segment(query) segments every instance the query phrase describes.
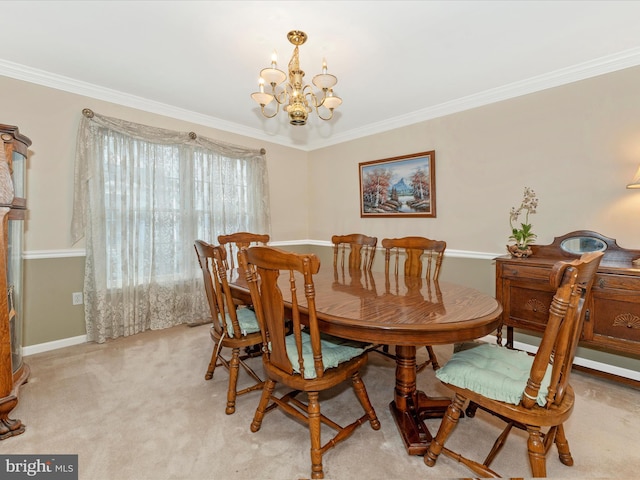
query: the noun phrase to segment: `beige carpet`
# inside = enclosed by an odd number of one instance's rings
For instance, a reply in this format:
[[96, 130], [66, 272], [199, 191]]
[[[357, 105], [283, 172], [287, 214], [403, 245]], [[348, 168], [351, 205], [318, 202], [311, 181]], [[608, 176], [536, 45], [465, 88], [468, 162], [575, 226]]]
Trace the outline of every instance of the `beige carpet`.
[[[259, 433], [250, 433], [249, 424], [259, 397], [259, 391], [240, 397], [235, 415], [224, 415], [228, 374], [220, 367], [211, 381], [203, 380], [211, 351], [207, 325], [191, 328], [184, 326], [121, 339], [101, 345], [86, 344], [26, 357], [32, 371], [30, 382], [21, 389], [20, 404], [13, 414], [28, 426], [25, 434], [0, 442], [2, 454], [79, 454], [79, 478], [83, 480], [141, 480], [184, 479], [195, 480], [270, 479], [279, 480], [308, 478], [310, 471], [308, 432], [304, 427], [278, 411], [268, 414]], [[575, 372], [571, 381], [577, 394], [576, 407], [566, 429], [575, 463], [572, 468], [560, 464], [555, 448], [549, 453], [547, 464], [549, 478], [640, 478], [640, 391]], [[366, 423], [350, 438], [324, 455], [326, 479], [394, 479], [459, 478], [473, 475], [464, 466], [442, 456], [434, 468], [425, 466], [421, 457], [407, 456], [388, 408], [394, 384], [394, 363], [373, 352], [363, 378], [383, 427], [375, 432]], [[462, 419], [450, 441], [452, 447], [464, 442], [483, 459], [499, 429], [493, 419], [480, 411], [474, 419]], [[506, 477], [530, 477], [524, 436], [519, 432], [513, 433], [492, 467]], [[324, 399], [323, 411], [341, 422], [361, 413], [349, 387]], [[420, 374], [418, 387], [433, 395], [450, 395], [429, 370]], [[442, 363], [448, 358], [451, 347], [436, 348]], [[440, 420], [429, 420], [429, 427], [435, 432]], [[250, 360], [261, 373], [260, 359]]]

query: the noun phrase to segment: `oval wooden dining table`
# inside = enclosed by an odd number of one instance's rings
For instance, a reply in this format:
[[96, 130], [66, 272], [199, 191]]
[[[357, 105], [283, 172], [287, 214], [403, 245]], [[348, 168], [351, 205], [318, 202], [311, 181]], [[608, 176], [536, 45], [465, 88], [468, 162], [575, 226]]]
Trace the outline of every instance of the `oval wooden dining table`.
[[[396, 345], [395, 389], [390, 408], [408, 453], [412, 455], [424, 455], [432, 437], [423, 419], [441, 417], [452, 399], [430, 397], [416, 388], [416, 346], [448, 344], [476, 339], [495, 331], [503, 308], [496, 299], [475, 289], [454, 283], [399, 276], [382, 272], [367, 272], [336, 269], [329, 265], [314, 275], [316, 309], [321, 331], [343, 338], [374, 344]], [[236, 271], [232, 272], [230, 284], [233, 295], [244, 302], [251, 302], [245, 277]], [[282, 290], [286, 308], [291, 302], [287, 276], [281, 274]], [[304, 295], [300, 295], [299, 302], [302, 308], [305, 304]]]

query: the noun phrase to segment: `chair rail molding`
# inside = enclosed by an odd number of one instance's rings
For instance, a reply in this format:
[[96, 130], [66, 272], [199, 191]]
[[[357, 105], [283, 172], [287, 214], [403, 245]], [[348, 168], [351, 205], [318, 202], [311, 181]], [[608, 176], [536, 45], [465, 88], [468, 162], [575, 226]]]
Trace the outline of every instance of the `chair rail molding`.
[[[53, 250], [32, 250], [24, 252], [24, 260], [39, 259], [62, 258], [79, 257], [86, 256], [86, 249], [57, 249]], [[445, 253], [444, 257], [492, 260], [503, 254], [501, 253], [478, 252], [463, 250], [448, 249]], [[290, 246], [307, 245], [320, 246], [332, 248], [333, 244], [329, 241], [306, 239], [298, 240], [276, 241], [270, 241], [270, 246], [283, 247]], [[383, 250], [379, 247], [378, 250]]]
[[86, 249], [57, 249], [55, 250], [37, 250], [25, 251], [22, 257], [26, 260], [37, 259], [66, 258], [77, 257], [81, 257], [86, 256]]
[[[503, 253], [499, 253], [479, 252], [463, 250], [447, 249], [444, 255], [445, 257], [458, 258], [478, 259], [493, 260], [497, 257], [503, 255]], [[333, 244], [329, 241], [321, 240], [303, 239], [305, 240], [277, 241], [271, 241], [270, 246], [287, 246], [308, 245], [328, 247], [333, 248]], [[382, 247], [377, 247], [377, 250], [383, 251]]]

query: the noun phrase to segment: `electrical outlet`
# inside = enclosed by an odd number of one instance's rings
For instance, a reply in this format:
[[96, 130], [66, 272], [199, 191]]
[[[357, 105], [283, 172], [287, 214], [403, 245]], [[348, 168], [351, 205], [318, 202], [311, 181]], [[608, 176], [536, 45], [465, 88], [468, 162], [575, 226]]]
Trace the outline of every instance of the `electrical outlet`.
[[72, 293], [72, 304], [75, 305], [82, 305], [83, 303], [83, 296], [82, 292], [76, 292]]

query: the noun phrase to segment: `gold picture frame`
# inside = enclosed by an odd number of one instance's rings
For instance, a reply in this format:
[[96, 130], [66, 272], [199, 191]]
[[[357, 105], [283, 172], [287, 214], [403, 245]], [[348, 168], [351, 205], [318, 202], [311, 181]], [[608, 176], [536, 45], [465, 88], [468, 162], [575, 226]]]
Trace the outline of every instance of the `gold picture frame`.
[[435, 150], [413, 154], [359, 163], [360, 197], [360, 217], [436, 217]]

